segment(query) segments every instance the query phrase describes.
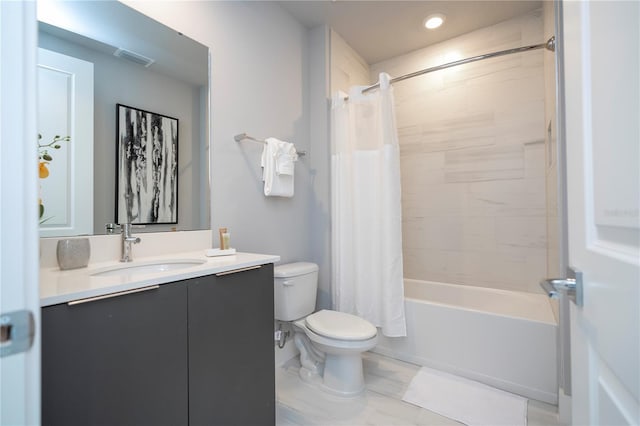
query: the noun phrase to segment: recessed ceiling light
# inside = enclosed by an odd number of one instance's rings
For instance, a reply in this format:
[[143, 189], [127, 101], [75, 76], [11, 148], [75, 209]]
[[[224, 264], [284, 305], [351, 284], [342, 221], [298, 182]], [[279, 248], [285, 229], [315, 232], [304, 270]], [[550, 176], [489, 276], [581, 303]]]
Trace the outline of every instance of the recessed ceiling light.
[[444, 23], [445, 19], [445, 15], [439, 13], [430, 15], [426, 18], [425, 17], [424, 24], [425, 28], [430, 29], [435, 29], [439, 27]]

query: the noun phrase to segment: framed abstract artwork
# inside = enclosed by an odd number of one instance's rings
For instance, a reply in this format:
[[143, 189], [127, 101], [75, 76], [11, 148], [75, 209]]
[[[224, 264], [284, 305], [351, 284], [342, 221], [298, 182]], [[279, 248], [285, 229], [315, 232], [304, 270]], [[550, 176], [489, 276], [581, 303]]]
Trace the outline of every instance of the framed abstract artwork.
[[153, 224], [177, 224], [178, 217], [178, 119], [117, 103], [116, 108], [117, 165], [116, 178], [116, 223]]

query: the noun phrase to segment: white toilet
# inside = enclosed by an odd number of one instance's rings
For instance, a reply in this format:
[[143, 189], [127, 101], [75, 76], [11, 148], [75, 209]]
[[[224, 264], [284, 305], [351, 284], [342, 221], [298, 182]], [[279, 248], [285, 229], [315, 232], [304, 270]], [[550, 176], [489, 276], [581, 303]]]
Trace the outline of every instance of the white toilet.
[[282, 321], [292, 322], [296, 330], [294, 338], [296, 346], [300, 351], [301, 368], [299, 374], [304, 381], [317, 385], [325, 391], [342, 396], [356, 396], [364, 390], [364, 383], [361, 353], [374, 348], [377, 342], [377, 329], [369, 322], [356, 316], [331, 310], [323, 310], [313, 313], [316, 301], [318, 267], [315, 263], [298, 262], [276, 266], [274, 270], [275, 284], [275, 319]]

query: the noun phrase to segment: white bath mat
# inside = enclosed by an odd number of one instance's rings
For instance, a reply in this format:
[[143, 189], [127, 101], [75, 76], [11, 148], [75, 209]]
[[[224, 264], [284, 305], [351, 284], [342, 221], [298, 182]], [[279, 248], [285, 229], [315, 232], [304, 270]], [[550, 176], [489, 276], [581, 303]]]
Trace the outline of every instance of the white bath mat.
[[517, 426], [526, 426], [527, 399], [483, 384], [426, 367], [422, 367], [413, 379], [402, 400], [471, 426], [496, 426], [500, 425]]

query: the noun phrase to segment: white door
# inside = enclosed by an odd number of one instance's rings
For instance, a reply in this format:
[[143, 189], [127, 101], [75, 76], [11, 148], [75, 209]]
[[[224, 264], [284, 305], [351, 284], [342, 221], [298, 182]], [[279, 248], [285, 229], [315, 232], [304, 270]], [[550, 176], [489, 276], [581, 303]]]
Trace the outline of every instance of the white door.
[[[2, 329], [0, 344], [0, 425], [37, 425], [40, 421], [40, 370], [38, 257], [36, 129], [36, 2], [0, 1], [0, 277], [0, 325]], [[8, 315], [18, 311], [27, 311], [33, 314], [36, 337], [31, 347], [24, 352], [7, 355], [18, 346], [20, 336], [25, 330], [15, 323], [16, 317]]]
[[[73, 236], [93, 233], [93, 110], [94, 104], [93, 63], [55, 52], [40, 48], [38, 52], [38, 132], [42, 137], [39, 141], [40, 157], [45, 153], [48, 157], [39, 159], [46, 174], [40, 174], [39, 198], [43, 210], [40, 219], [40, 235], [44, 237], [53, 236]], [[63, 139], [58, 142], [54, 142], [56, 135]]]
[[573, 423], [579, 425], [623, 425], [640, 424], [640, 93], [640, 1], [569, 1], [564, 3], [564, 75], [566, 116], [569, 263], [584, 273], [584, 306], [571, 305], [572, 398]]

